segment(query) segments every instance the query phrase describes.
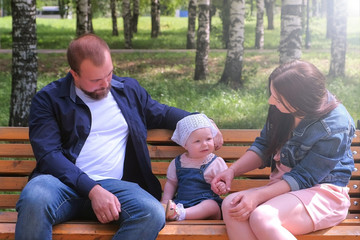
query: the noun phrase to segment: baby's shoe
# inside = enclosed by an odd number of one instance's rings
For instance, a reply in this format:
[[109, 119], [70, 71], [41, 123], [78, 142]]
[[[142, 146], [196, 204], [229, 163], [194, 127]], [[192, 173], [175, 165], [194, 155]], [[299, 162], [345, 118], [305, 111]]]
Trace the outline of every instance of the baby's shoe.
[[185, 210], [183, 206], [184, 205], [180, 203], [176, 204], [171, 200], [169, 200], [167, 204], [166, 211], [166, 220], [171, 221], [177, 221], [184, 220], [185, 218]]

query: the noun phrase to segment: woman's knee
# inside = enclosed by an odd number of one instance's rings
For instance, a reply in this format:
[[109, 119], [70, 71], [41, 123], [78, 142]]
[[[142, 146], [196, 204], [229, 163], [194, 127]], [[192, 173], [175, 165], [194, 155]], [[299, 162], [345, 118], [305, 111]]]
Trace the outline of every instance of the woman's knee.
[[225, 222], [229, 220], [227, 219], [232, 219], [230, 218], [229, 217], [229, 209], [233, 207], [233, 204], [231, 204], [232, 200], [236, 195], [235, 193], [228, 195], [223, 201], [221, 207], [223, 217]]
[[263, 229], [270, 225], [276, 225], [277, 222], [279, 222], [278, 215], [276, 209], [266, 206], [260, 205], [250, 214], [249, 219], [249, 223], [254, 232], [258, 228]]

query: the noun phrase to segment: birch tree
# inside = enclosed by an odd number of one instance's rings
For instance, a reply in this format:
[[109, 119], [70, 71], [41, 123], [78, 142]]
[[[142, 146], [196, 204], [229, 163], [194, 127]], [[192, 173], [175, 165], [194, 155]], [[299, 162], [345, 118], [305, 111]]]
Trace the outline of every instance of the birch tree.
[[151, 0], [151, 37], [153, 38], [157, 38], [160, 32], [160, 5], [159, 0]]
[[244, 36], [245, 4], [245, 0], [230, 0], [230, 17], [229, 40], [226, 60], [225, 67], [223, 73], [219, 82], [226, 84], [230, 86], [235, 89], [241, 88], [242, 84], [242, 68], [244, 48]]
[[345, 76], [345, 67], [346, 57], [347, 39], [346, 41], [347, 35], [347, 0], [334, 0], [334, 22], [331, 47], [331, 61], [330, 65], [329, 76], [334, 77], [341, 77]]
[[122, 14], [123, 20], [124, 34], [125, 48], [127, 49], [131, 49], [132, 47], [132, 38], [131, 19], [131, 15], [130, 0], [123, 0], [122, 3]]
[[198, 6], [199, 12], [198, 21], [199, 27], [198, 25], [197, 37], [195, 67], [195, 73], [194, 80], [201, 80], [206, 79], [208, 72], [208, 58], [210, 39], [210, 0], [198, 0]]
[[270, 30], [274, 29], [274, 10], [275, 0], [265, 0], [265, 6], [268, 23], [268, 25], [267, 29]]
[[10, 110], [9, 126], [28, 126], [28, 117], [30, 110], [31, 99], [35, 94], [37, 86], [37, 70], [38, 66], [37, 53], [36, 18], [36, 0], [11, 0], [12, 16], [12, 39], [13, 43], [12, 48], [12, 84]]
[[76, 15], [77, 25], [76, 32], [77, 36], [84, 35], [82, 34], [88, 33], [92, 33], [93, 31], [92, 21], [91, 10], [91, 1], [89, 0], [76, 0], [77, 5], [76, 10]]
[[222, 8], [220, 12], [220, 16], [222, 23], [222, 41], [225, 49], [226, 48], [227, 50], [228, 46], [229, 38], [230, 18], [230, 0], [223, 0], [222, 3]]
[[116, 7], [116, 0], [110, 0], [111, 17], [112, 19], [112, 35], [114, 36], [118, 36], [117, 20]]
[[280, 64], [293, 60], [301, 58], [302, 53], [301, 49], [302, 47], [302, 43], [301, 39], [302, 35], [302, 0], [282, 0], [281, 13], [281, 32], [279, 49], [280, 55]]
[[333, 34], [334, 24], [334, 0], [327, 0], [326, 5], [326, 14], [327, 26], [326, 37], [329, 39], [331, 39]]
[[189, 0], [188, 9], [188, 22], [187, 41], [186, 48], [189, 49], [195, 49], [196, 45], [195, 35], [196, 33], [196, 25], [197, 7], [197, 1], [195, 0]]
[[138, 0], [133, 0], [133, 12], [131, 22], [132, 31], [133, 33], [137, 33], [138, 21], [140, 10], [139, 11], [140, 5], [140, 1]]
[[264, 0], [256, 0], [257, 13], [257, 17], [255, 33], [255, 48], [258, 49], [263, 49], [264, 45], [264, 23], [263, 19], [264, 13]]

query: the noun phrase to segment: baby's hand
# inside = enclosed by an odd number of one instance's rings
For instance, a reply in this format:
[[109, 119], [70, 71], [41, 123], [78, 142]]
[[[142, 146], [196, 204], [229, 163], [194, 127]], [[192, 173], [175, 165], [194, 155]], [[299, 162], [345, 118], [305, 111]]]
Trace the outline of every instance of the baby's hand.
[[216, 183], [216, 188], [218, 189], [219, 195], [222, 195], [227, 193], [226, 184], [222, 181], [220, 181]]

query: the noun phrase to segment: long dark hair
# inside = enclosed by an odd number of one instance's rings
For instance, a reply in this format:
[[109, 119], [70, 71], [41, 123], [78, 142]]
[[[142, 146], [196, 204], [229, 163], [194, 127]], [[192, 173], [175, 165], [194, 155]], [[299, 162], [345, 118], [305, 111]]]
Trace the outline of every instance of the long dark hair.
[[290, 137], [291, 132], [294, 128], [294, 121], [295, 117], [311, 119], [318, 119], [333, 110], [339, 104], [335, 97], [331, 97], [325, 85], [325, 76], [312, 64], [308, 62], [297, 60], [280, 65], [269, 75], [269, 93], [271, 83], [279, 98], [278, 100], [286, 107], [285, 101], [290, 104], [293, 109], [290, 113], [281, 113], [274, 105], [270, 105], [268, 110], [267, 125], [267, 134], [269, 146], [267, 155], [270, 156], [280, 149]]

